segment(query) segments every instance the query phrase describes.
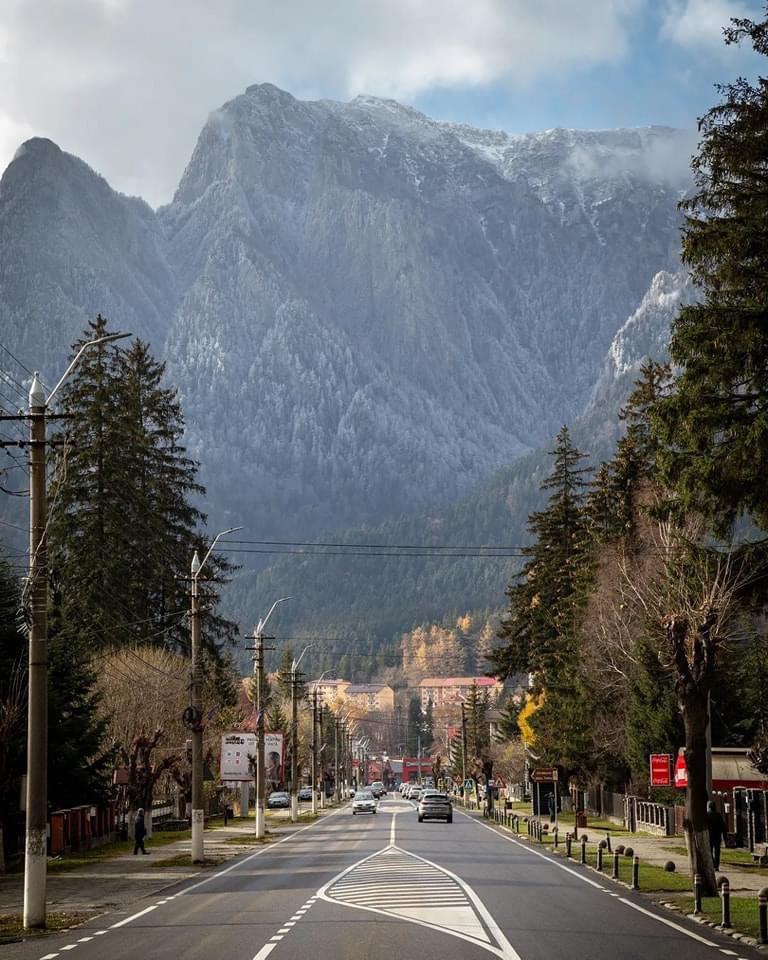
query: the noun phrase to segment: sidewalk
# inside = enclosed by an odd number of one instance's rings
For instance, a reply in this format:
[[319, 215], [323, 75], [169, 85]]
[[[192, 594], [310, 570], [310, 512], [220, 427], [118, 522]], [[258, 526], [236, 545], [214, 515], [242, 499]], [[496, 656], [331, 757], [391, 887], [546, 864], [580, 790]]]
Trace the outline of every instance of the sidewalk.
[[[207, 828], [205, 832], [206, 866], [192, 866], [191, 861], [191, 840], [187, 837], [157, 846], [150, 837], [146, 844], [149, 855], [125, 853], [66, 871], [58, 872], [54, 863], [48, 874], [47, 887], [48, 911], [54, 912], [96, 915], [117, 908], [121, 908], [141, 898], [153, 895], [172, 885], [210, 871], [225, 861], [261, 849], [261, 844], [254, 842], [254, 822], [252, 817], [229, 825]], [[0, 915], [21, 913], [23, 905], [23, 873], [0, 876]], [[297, 825], [291, 824], [286, 811], [283, 816], [270, 814], [266, 828], [272, 838], [287, 834], [307, 823], [303, 820]], [[162, 866], [155, 866], [158, 862], [174, 860], [178, 862]], [[331, 811], [327, 808], [319, 816]]]

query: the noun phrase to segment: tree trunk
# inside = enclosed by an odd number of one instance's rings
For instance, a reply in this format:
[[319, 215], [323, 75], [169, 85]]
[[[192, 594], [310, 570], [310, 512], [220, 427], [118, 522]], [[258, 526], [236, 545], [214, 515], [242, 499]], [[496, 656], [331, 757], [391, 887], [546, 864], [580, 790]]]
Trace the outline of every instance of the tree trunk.
[[708, 722], [707, 693], [691, 683], [680, 697], [683, 714], [686, 741], [685, 754], [688, 775], [684, 827], [692, 880], [696, 873], [701, 876], [702, 896], [717, 896], [718, 892], [709, 839], [707, 816], [707, 803], [709, 799], [707, 788], [707, 728]]

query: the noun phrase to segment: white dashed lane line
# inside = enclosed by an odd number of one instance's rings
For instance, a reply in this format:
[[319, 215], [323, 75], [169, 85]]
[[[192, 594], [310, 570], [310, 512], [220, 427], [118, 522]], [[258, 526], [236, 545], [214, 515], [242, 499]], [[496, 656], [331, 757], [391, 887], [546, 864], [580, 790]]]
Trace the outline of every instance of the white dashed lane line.
[[290, 920], [283, 923], [277, 931], [270, 939], [268, 943], [263, 946], [254, 957], [253, 960], [264, 960], [275, 946], [284, 939], [285, 936], [290, 933], [292, 928], [307, 914], [316, 901], [313, 899], [305, 904], [291, 916]]

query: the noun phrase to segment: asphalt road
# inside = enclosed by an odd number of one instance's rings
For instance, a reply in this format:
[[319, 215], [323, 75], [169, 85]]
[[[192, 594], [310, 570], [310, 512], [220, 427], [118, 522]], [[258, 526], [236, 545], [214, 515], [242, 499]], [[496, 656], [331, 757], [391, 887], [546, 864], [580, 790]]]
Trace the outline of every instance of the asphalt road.
[[336, 960], [487, 960], [491, 955], [507, 960], [663, 960], [698, 960], [716, 955], [756, 959], [757, 951], [653, 907], [648, 901], [589, 871], [511, 839], [480, 821], [456, 810], [453, 824], [418, 823], [413, 805], [394, 797], [381, 803], [377, 816], [352, 816], [348, 807], [259, 850], [192, 884], [182, 884], [123, 913], [114, 912], [70, 933], [0, 948], [2, 960], [138, 960], [267, 960], [320, 957]]

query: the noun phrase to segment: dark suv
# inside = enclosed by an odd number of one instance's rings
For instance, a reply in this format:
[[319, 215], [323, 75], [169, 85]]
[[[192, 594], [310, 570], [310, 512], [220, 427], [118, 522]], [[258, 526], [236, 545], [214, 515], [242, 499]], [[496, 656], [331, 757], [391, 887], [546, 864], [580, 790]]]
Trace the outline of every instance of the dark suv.
[[419, 802], [417, 810], [418, 814], [418, 820], [420, 823], [427, 819], [441, 819], [446, 821], [446, 823], [452, 823], [452, 805], [450, 800], [446, 794], [433, 791], [428, 791], [423, 794]]

